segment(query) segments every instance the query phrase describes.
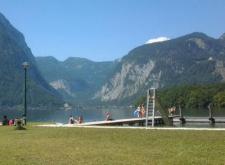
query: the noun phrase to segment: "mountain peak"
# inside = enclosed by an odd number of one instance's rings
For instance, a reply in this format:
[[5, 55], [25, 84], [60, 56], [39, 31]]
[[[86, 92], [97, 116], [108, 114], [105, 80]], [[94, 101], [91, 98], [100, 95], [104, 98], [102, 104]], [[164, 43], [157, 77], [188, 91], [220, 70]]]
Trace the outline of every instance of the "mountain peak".
[[69, 57], [63, 62], [67, 63], [70, 62], [83, 63], [88, 63], [93, 61], [90, 60], [85, 58], [77, 57]]
[[190, 38], [203, 38], [210, 37], [205, 34], [206, 33], [199, 32], [195, 32], [185, 35]]
[[22, 47], [26, 47], [27, 45], [25, 43], [25, 39], [22, 33], [15, 28], [5, 16], [1, 13], [0, 14], [0, 30], [1, 34], [0, 35], [2, 36], [6, 36], [13, 40], [14, 42]]

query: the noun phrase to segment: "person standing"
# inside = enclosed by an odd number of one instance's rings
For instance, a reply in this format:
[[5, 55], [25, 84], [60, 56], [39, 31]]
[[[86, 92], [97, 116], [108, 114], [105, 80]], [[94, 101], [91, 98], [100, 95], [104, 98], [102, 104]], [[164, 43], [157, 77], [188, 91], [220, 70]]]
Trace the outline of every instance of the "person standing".
[[9, 121], [6, 115], [4, 115], [3, 118], [2, 125], [9, 125]]
[[138, 106], [136, 110], [134, 112], [134, 117], [138, 117], [139, 119], [140, 115], [140, 106]]
[[143, 103], [141, 106], [141, 111], [140, 109], [141, 113], [141, 117], [145, 117], [145, 108]]
[[74, 119], [72, 115], [70, 115], [69, 120], [69, 124], [74, 124]]

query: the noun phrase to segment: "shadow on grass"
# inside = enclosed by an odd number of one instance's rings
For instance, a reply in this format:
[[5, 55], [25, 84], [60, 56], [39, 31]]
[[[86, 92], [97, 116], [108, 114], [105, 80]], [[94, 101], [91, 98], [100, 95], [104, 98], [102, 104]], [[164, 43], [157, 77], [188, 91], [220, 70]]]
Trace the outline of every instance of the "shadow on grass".
[[15, 130], [28, 130], [26, 128], [21, 126], [22, 127], [17, 127], [16, 125]]

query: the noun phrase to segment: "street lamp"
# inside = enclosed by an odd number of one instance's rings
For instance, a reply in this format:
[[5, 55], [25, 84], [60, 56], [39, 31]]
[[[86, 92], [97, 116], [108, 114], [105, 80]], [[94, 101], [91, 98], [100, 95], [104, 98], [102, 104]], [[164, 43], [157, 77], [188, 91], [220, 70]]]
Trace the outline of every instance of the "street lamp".
[[27, 86], [26, 88], [27, 84], [26, 82], [27, 76], [27, 70], [29, 66], [29, 63], [27, 62], [23, 62], [22, 65], [24, 69], [24, 115], [23, 113], [24, 121], [24, 125], [26, 125], [27, 121], [26, 122], [27, 118], [27, 99], [26, 92], [27, 94], [26, 90], [27, 92]]

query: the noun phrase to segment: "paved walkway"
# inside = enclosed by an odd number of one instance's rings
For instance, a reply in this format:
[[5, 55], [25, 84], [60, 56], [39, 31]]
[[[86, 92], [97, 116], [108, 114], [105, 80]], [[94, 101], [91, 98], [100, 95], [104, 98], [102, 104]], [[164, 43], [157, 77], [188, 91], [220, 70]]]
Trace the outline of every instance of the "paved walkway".
[[225, 131], [225, 128], [197, 128], [181, 127], [146, 127], [148, 128], [144, 127], [140, 127], [124, 126], [88, 126], [72, 124], [63, 124], [57, 123], [59, 124], [53, 124], [37, 125], [40, 127], [62, 127], [85, 128], [93, 128], [110, 129], [140, 129], [157, 130], [189, 130], [193, 131], [191, 130], [202, 131]]

